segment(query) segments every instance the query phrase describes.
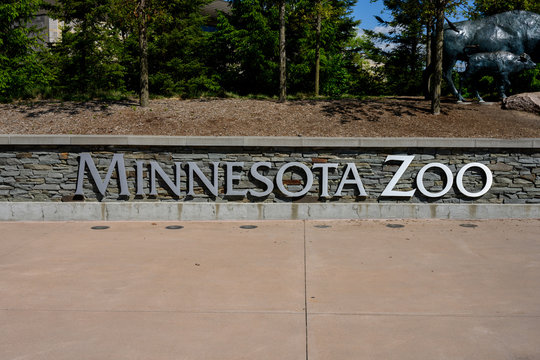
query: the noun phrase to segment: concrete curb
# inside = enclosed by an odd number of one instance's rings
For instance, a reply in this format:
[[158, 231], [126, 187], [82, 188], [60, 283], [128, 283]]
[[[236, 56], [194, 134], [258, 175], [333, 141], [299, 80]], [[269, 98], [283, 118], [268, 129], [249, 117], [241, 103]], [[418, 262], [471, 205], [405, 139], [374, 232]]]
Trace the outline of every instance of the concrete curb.
[[305, 147], [312, 148], [453, 148], [499, 148], [540, 149], [540, 139], [536, 138], [526, 139], [491, 139], [459, 138], [349, 138], [301, 137], [198, 137], [176, 136], [141, 136], [119, 135], [112, 136], [90, 135], [0, 135], [0, 145], [7, 145], [26, 146], [30, 145], [51, 146], [83, 146], [106, 146], [111, 145], [142, 146], [178, 146], [201, 147], [244, 147], [301, 148]]
[[244, 204], [232, 203], [177, 203], [141, 202], [123, 203], [93, 202], [83, 203], [23, 202], [0, 202], [0, 221], [143, 221], [238, 220], [286, 220], [339, 219], [506, 219], [514, 218], [525, 219], [540, 219], [540, 204], [520, 205], [464, 204], [405, 204], [377, 203], [361, 204], [357, 203], [337, 204], [285, 203], [281, 204], [265, 203]]

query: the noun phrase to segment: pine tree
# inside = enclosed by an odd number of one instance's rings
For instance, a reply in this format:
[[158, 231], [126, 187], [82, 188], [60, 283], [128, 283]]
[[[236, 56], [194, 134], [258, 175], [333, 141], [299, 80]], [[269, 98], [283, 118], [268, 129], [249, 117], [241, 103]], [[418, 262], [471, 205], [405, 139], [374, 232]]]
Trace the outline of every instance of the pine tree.
[[162, 10], [162, 15], [156, 15], [149, 28], [150, 34], [149, 66], [150, 70], [150, 84], [156, 93], [170, 96], [177, 95], [184, 97], [196, 97], [205, 94], [216, 94], [220, 93], [219, 77], [211, 67], [210, 61], [215, 50], [210, 48], [214, 45], [210, 41], [212, 34], [202, 30], [205, 23], [205, 19], [201, 12], [202, 8], [209, 0], [169, 0]]
[[52, 75], [42, 60], [45, 50], [39, 38], [40, 30], [30, 25], [43, 3], [39, 0], [6, 0], [0, 6], [0, 100], [6, 101], [20, 97], [31, 96], [34, 89], [47, 85], [52, 79]]
[[431, 85], [431, 111], [433, 115], [440, 115], [441, 111], [441, 91], [442, 81], [443, 59], [444, 33], [444, 25], [447, 13], [453, 11], [456, 7], [465, 3], [465, 0], [430, 0], [427, 4], [431, 12], [433, 21], [435, 25], [435, 34], [434, 38], [435, 42], [433, 48], [433, 61], [432, 61], [434, 69], [433, 79]]
[[286, 47], [286, 0], [280, 0], [278, 4], [279, 8], [279, 59], [280, 57], [279, 73], [280, 77], [279, 82], [279, 102], [286, 102], [287, 92], [287, 70]]
[[66, 94], [88, 97], [100, 96], [108, 92], [123, 92], [125, 88], [124, 83], [125, 69], [119, 61], [119, 56], [122, 46], [121, 37], [117, 28], [111, 26], [111, 15], [114, 11], [112, 0], [59, 0], [52, 10], [50, 15], [62, 21], [66, 24], [62, 30], [61, 42], [54, 47], [58, 64], [62, 75], [59, 79], [59, 84]]
[[215, 41], [218, 45], [219, 50], [216, 54], [216, 67], [222, 70], [223, 85], [226, 89], [243, 95], [250, 94], [256, 94], [275, 95], [279, 85], [279, 12], [272, 2], [261, 0], [234, 0], [231, 15], [220, 17]]
[[390, 21], [385, 21], [378, 16], [377, 19], [381, 25], [388, 27], [391, 31], [376, 34], [368, 31], [368, 35], [375, 37], [384, 42], [389, 43], [388, 50], [382, 51], [386, 54], [385, 71], [389, 80], [389, 91], [394, 94], [403, 95], [405, 94], [410, 95], [421, 93], [423, 56], [424, 49], [430, 46], [421, 46], [427, 42], [424, 34], [425, 28], [430, 29], [424, 7], [420, 0], [384, 0], [384, 4], [386, 8], [390, 13], [392, 17]]
[[503, 1], [497, 0], [475, 0], [472, 4], [469, 9], [471, 17], [487, 16], [496, 14], [508, 11], [517, 10], [522, 10], [540, 13], [540, 2], [537, 0], [507, 0]]
[[[244, 94], [260, 94], [275, 95], [279, 89], [280, 54], [279, 49], [279, 1], [249, 0], [234, 0], [232, 14], [221, 18], [215, 40], [222, 60], [216, 66], [223, 75], [223, 86], [228, 90]], [[350, 87], [352, 64], [351, 56], [348, 45], [355, 36], [357, 22], [352, 19], [351, 9], [357, 0], [324, 0], [326, 6], [332, 9], [330, 15], [321, 15], [321, 27], [319, 35], [320, 79], [321, 92], [330, 95], [340, 95], [346, 92]], [[315, 86], [317, 50], [317, 20], [316, 9], [312, 0], [287, 0], [286, 29], [287, 91], [293, 93], [313, 93]]]

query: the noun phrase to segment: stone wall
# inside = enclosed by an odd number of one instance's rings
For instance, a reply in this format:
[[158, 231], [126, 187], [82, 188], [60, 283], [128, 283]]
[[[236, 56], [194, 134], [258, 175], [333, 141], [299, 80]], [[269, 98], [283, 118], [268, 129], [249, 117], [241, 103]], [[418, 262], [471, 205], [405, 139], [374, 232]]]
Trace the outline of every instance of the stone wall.
[[[325, 148], [286, 146], [207, 146], [191, 146], [63, 145], [0, 145], [0, 201], [38, 201], [42, 202], [87, 201], [198, 202], [302, 202], [306, 203], [317, 202], [369, 203], [380, 202], [431, 203], [535, 204], [540, 203], [540, 149], [494, 148], [444, 148], [422, 147], [409, 148], [399, 147], [331, 147]], [[347, 163], [355, 163], [368, 196], [360, 198], [354, 186], [348, 186], [340, 198], [321, 198], [319, 188], [321, 170], [313, 170], [314, 183], [307, 195], [297, 198], [286, 198], [277, 189], [266, 198], [240, 197], [225, 197], [224, 162], [244, 162], [240, 181], [236, 182], [235, 189], [260, 189], [263, 185], [249, 176], [249, 170], [253, 162], [271, 162], [271, 169], [260, 172], [273, 180], [280, 166], [290, 162], [300, 162], [311, 168], [313, 164], [328, 163], [339, 164], [337, 170], [329, 173], [329, 194], [333, 194], [338, 186]], [[455, 186], [442, 198], [433, 199], [422, 196], [418, 190], [411, 199], [381, 198], [381, 194], [399, 167], [399, 163], [384, 163], [388, 155], [415, 155], [414, 160], [399, 182], [395, 189], [404, 191], [416, 188], [416, 175], [423, 166], [435, 162], [447, 165], [454, 175], [466, 164], [475, 162], [487, 165], [493, 173], [493, 185], [487, 194], [477, 199], [471, 199], [461, 195]], [[127, 178], [131, 196], [120, 197], [117, 172], [113, 171], [112, 180], [104, 197], [100, 195], [87, 170], [84, 180], [84, 197], [74, 197], [79, 166], [79, 155], [84, 152], [90, 153], [102, 178], [107, 173], [113, 154], [124, 154]], [[186, 197], [186, 177], [185, 166], [187, 162], [196, 162], [211, 180], [211, 162], [219, 162], [219, 196], [213, 199], [198, 181], [194, 196]], [[181, 181], [182, 196], [176, 197], [158, 176], [158, 196], [150, 196], [149, 161], [155, 161], [174, 180], [175, 162], [182, 162]], [[444, 187], [446, 179], [443, 172], [429, 170], [424, 177], [424, 185], [429, 191], [436, 192]], [[302, 172], [296, 169], [285, 174], [283, 182], [290, 191], [297, 191], [303, 188], [305, 180]], [[464, 185], [471, 192], [478, 191], [483, 187], [484, 179], [480, 173], [472, 170], [467, 172], [464, 178]], [[145, 161], [144, 172], [144, 196], [136, 196], [136, 161]]]

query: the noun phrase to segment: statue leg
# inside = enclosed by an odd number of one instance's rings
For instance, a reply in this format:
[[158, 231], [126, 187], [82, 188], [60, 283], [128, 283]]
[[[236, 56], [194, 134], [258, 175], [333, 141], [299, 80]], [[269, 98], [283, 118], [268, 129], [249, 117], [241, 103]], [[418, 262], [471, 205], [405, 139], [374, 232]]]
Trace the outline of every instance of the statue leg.
[[462, 91], [464, 79], [464, 76], [460, 76], [459, 80], [461, 81], [459, 83], [458, 98], [462, 98]]
[[453, 68], [457, 60], [455, 59], [451, 59], [443, 62], [443, 77], [446, 81], [449, 86], [452, 93], [458, 100], [458, 102], [461, 102], [465, 100], [463, 98], [456, 88], [452, 78], [452, 74]]
[[501, 80], [499, 90], [500, 96], [503, 100], [507, 98], [506, 94], [505, 93], [507, 88], [509, 88], [511, 84], [509, 80], [508, 75], [507, 73], [503, 73], [502, 75], [501, 73]]
[[473, 86], [473, 88], [476, 97], [480, 103], [484, 103], [485, 102], [481, 96], [480, 95], [478, 89], [478, 85], [480, 78], [479, 76], [473, 76], [472, 82]]
[[480, 95], [477, 88], [475, 88], [476, 97], [477, 97], [480, 103], [484, 103], [485, 102], [481, 96]]
[[462, 99], [457, 101], [460, 101], [458, 102], [464, 101], [464, 99], [462, 95], [462, 92], [463, 84], [471, 85], [471, 75], [467, 70], [461, 74], [459, 78], [460, 82], [459, 86], [458, 99]]
[[422, 85], [424, 93], [425, 100], [430, 100], [431, 98], [431, 81], [433, 77], [433, 75], [434, 67], [432, 63], [430, 66], [426, 68], [423, 72], [422, 79]]

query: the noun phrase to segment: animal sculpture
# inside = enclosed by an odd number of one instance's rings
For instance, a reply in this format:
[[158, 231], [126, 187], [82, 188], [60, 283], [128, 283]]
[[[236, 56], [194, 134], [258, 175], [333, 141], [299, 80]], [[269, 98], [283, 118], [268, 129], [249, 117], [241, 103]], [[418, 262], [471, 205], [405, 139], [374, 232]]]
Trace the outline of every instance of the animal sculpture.
[[443, 59], [443, 76], [449, 85], [452, 92], [460, 101], [464, 101], [456, 88], [452, 79], [452, 71], [457, 60], [466, 61], [474, 53], [493, 53], [501, 51], [505, 51], [515, 54], [529, 53], [533, 61], [540, 62], [540, 15], [535, 13], [523, 11], [511, 11], [476, 20], [458, 22], [454, 24], [445, 26], [444, 34]]
[[[518, 55], [505, 51], [498, 51], [491, 53], [477, 53], [470, 56], [467, 68], [462, 75], [462, 80], [467, 80], [471, 79], [476, 96], [480, 102], [484, 102], [477, 90], [477, 83], [480, 77], [484, 75], [492, 75], [498, 80], [499, 86], [499, 93], [502, 99], [506, 98], [506, 88], [510, 86], [509, 75], [516, 74], [528, 69], [533, 69], [537, 66], [531, 59], [529, 55], [525, 53]], [[461, 96], [461, 88], [458, 96]]]

